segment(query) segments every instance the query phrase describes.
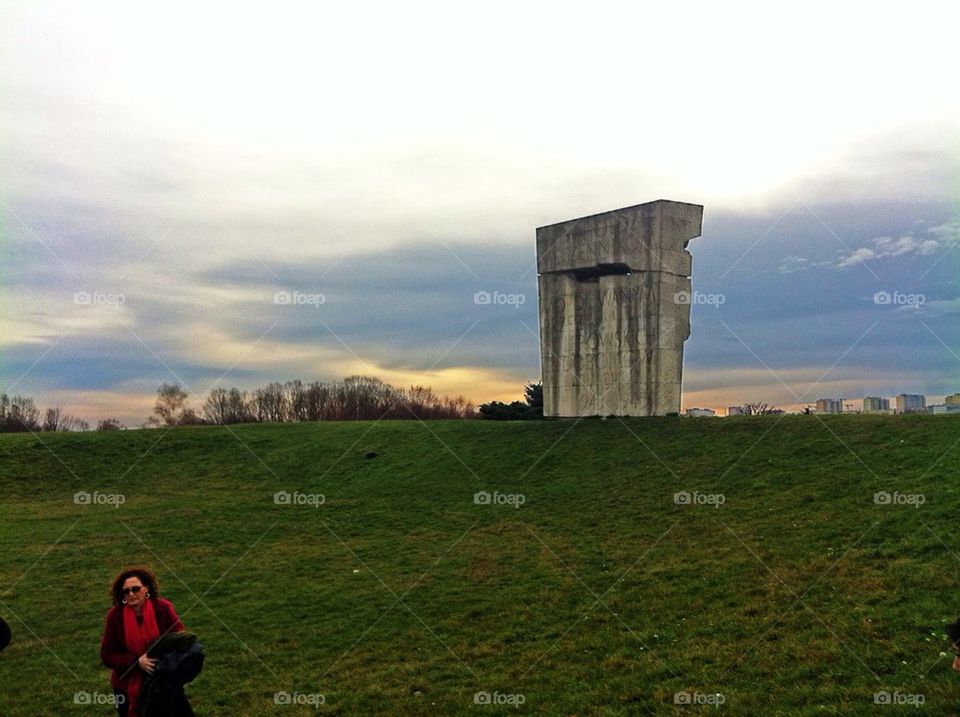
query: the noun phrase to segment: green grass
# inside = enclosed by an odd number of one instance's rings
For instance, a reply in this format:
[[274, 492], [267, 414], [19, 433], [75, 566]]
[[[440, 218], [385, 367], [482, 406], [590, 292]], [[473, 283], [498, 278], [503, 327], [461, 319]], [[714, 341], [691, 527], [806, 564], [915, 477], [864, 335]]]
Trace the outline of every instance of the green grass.
[[[74, 704], [75, 692], [110, 692], [97, 654], [109, 582], [122, 565], [144, 561], [158, 570], [162, 591], [206, 645], [208, 666], [188, 691], [198, 715], [382, 714], [386, 715], [487, 714], [601, 715], [654, 714], [954, 714], [960, 691], [960, 675], [951, 672], [943, 626], [959, 616], [960, 421], [951, 417], [800, 416], [729, 419], [584, 420], [579, 422], [373, 422], [190, 428], [110, 433], [0, 436], [0, 614], [13, 626], [14, 642], [0, 656], [0, 712], [22, 716], [107, 714], [110, 710]], [[282, 490], [324, 494], [321, 507], [275, 505], [273, 495]], [[323, 693], [327, 704], [318, 707], [274, 705], [275, 692]], [[924, 695], [924, 708], [873, 705], [879, 691]], [[723, 707], [673, 705], [677, 691], [723, 694]], [[122, 507], [75, 505], [76, 491], [124, 494]], [[520, 707], [473, 704], [477, 691], [524, 695]], [[923, 506], [874, 504], [877, 491], [924, 495]], [[523, 506], [474, 504], [480, 490], [525, 496]], [[723, 506], [677, 505], [677, 491], [723, 495]]]

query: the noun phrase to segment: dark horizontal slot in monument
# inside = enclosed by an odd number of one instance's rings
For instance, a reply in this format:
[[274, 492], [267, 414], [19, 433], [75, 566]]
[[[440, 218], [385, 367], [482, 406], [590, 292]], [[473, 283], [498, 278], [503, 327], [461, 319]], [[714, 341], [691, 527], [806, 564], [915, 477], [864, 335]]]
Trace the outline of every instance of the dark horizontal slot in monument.
[[629, 275], [631, 271], [628, 265], [621, 263], [612, 263], [610, 264], [603, 264], [593, 267], [575, 270], [574, 274], [577, 281], [582, 282], [586, 282], [597, 281], [601, 276], [616, 275]]

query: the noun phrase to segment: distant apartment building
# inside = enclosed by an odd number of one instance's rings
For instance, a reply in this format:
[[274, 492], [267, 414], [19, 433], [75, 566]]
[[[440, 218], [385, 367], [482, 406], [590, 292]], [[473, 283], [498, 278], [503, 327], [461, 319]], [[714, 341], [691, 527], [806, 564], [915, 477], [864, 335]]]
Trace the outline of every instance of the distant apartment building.
[[956, 414], [960, 415], [960, 404], [934, 404], [927, 407], [927, 411], [932, 414]]
[[744, 413], [739, 406], [731, 406], [727, 408], [727, 413], [725, 414], [729, 417], [730, 416], [744, 415]]
[[707, 408], [690, 408], [686, 410], [686, 415], [690, 417], [713, 417], [717, 414], [713, 409]]
[[952, 406], [960, 406], [960, 393], [956, 393], [945, 398], [945, 405]]
[[825, 398], [823, 399], [818, 399], [816, 403], [816, 413], [843, 413], [843, 398]]
[[867, 413], [874, 412], [888, 411], [890, 408], [890, 403], [889, 399], [880, 397], [865, 397], [863, 400], [863, 411]]
[[901, 414], [918, 413], [922, 413], [926, 412], [926, 401], [925, 396], [913, 394], [901, 394], [896, 397], [896, 412]]

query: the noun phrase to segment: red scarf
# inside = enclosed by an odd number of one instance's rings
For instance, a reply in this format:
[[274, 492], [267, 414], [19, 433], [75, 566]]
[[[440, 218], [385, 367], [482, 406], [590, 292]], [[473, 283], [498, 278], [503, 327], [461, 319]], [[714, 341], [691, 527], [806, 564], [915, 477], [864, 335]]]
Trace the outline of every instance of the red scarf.
[[[142, 614], [143, 620], [142, 625], [138, 623], [135, 611], [131, 606], [126, 605], [122, 607], [125, 641], [127, 650], [138, 657], [144, 654], [151, 643], [157, 639], [160, 635], [155, 616], [152, 600], [148, 598], [143, 603]], [[126, 694], [129, 702], [128, 709], [128, 717], [137, 717], [137, 700], [143, 679], [143, 672], [139, 665], [125, 676], [121, 678], [121, 688]]]

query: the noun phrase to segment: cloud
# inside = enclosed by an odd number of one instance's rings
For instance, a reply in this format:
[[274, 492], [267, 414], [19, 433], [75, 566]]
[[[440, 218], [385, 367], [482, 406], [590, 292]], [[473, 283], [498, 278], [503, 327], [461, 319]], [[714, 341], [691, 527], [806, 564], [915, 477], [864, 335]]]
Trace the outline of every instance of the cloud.
[[916, 253], [925, 256], [933, 253], [940, 248], [941, 244], [936, 240], [931, 239], [923, 240], [916, 239], [911, 236], [903, 236], [896, 240], [888, 237], [882, 237], [875, 240], [878, 258], [894, 257]]
[[784, 259], [779, 268], [780, 273], [788, 274], [811, 267], [811, 262], [807, 258], [796, 256], [789, 256]]
[[878, 237], [872, 240], [873, 248], [865, 247], [858, 248], [850, 254], [839, 259], [835, 266], [839, 268], [847, 268], [869, 261], [907, 256], [929, 256], [942, 249], [948, 249], [960, 244], [960, 221], [953, 221], [948, 223], [927, 229], [927, 233], [932, 234], [938, 238], [918, 238], [912, 235], [904, 235], [897, 239], [887, 236]]
[[945, 244], [952, 247], [960, 246], [960, 218], [937, 226], [928, 228], [928, 232], [936, 237]]
[[841, 260], [837, 265], [838, 267], [842, 268], [859, 264], [877, 257], [876, 252], [868, 248], [860, 248], [855, 251], [849, 256]]

